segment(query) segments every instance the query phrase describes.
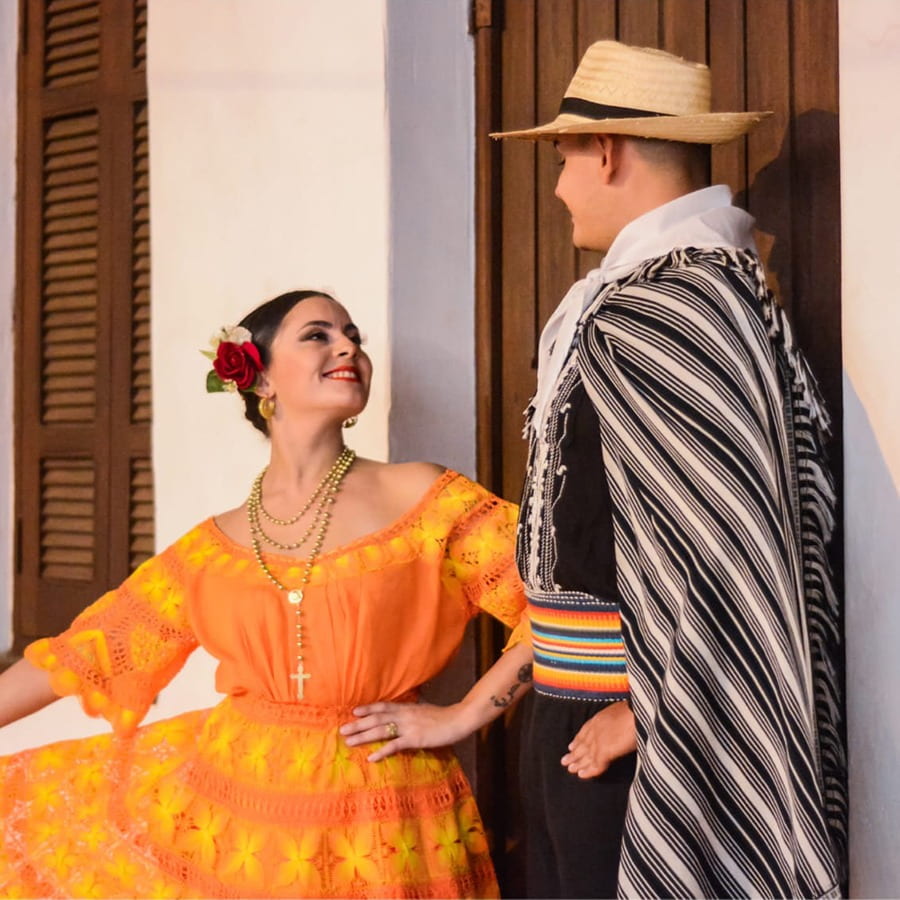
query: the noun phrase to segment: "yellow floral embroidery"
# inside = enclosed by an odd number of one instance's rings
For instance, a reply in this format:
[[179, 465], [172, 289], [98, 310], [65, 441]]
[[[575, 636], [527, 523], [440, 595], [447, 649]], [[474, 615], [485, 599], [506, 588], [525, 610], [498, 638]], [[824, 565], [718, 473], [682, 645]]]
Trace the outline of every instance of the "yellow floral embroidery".
[[52, 782], [40, 782], [35, 785], [31, 801], [35, 812], [44, 813], [56, 805], [58, 798], [58, 785]]
[[108, 841], [110, 834], [108, 829], [98, 822], [94, 822], [81, 836], [81, 840], [90, 851], [94, 853]]
[[197, 569], [202, 569], [209, 561], [213, 557], [220, 551], [213, 543], [202, 543], [187, 555], [187, 561], [190, 566]]
[[386, 558], [384, 550], [379, 543], [365, 546], [361, 550], [361, 555], [364, 562], [364, 567], [369, 570], [375, 570], [381, 568], [386, 563]]
[[447, 523], [445, 517], [432, 516], [423, 516], [412, 530], [412, 534], [419, 546], [419, 555], [426, 559], [435, 559], [444, 553], [447, 534]]
[[112, 878], [114, 882], [121, 884], [133, 884], [138, 873], [139, 869], [135, 862], [124, 853], [115, 853], [111, 861], [107, 863], [106, 870]]
[[196, 813], [191, 826], [182, 832], [180, 844], [204, 869], [211, 870], [214, 866], [218, 850], [217, 839], [224, 831], [228, 822], [228, 816], [223, 812], [218, 812], [207, 806], [201, 806]]
[[488, 844], [484, 829], [473, 798], [468, 798], [458, 811], [459, 828], [462, 839], [468, 852], [472, 854], [488, 853]]
[[414, 824], [407, 822], [402, 822], [394, 833], [387, 835], [387, 842], [393, 852], [392, 863], [397, 874], [415, 878], [420, 877], [423, 870], [421, 839], [418, 828]]
[[410, 776], [410, 767], [407, 754], [395, 754], [381, 760], [378, 764], [378, 772], [381, 783], [388, 784], [395, 784], [407, 780]]
[[243, 750], [240, 756], [241, 768], [249, 772], [255, 779], [265, 781], [269, 772], [268, 756], [272, 750], [273, 742], [271, 736], [265, 735], [250, 743], [249, 747]]
[[340, 741], [336, 744], [335, 753], [331, 766], [334, 779], [348, 786], [357, 786], [363, 783], [363, 777], [359, 765], [353, 758], [351, 750], [347, 745]]
[[76, 862], [76, 858], [72, 851], [71, 846], [66, 842], [59, 842], [52, 852], [47, 862], [48, 865], [55, 873], [64, 878], [68, 875], [71, 868]]
[[214, 737], [206, 743], [206, 753], [211, 760], [223, 764], [231, 760], [234, 746], [239, 736], [238, 730], [232, 726], [217, 723], [218, 730]]
[[465, 861], [465, 852], [459, 834], [456, 821], [448, 817], [442, 822], [435, 822], [434, 841], [439, 857], [444, 865], [452, 871], [458, 869]]
[[314, 770], [318, 755], [316, 747], [311, 743], [300, 743], [293, 752], [291, 761], [285, 773], [288, 781], [304, 781]]
[[314, 861], [319, 852], [321, 836], [317, 829], [307, 829], [297, 839], [283, 836], [279, 842], [279, 848], [284, 860], [278, 867], [274, 883], [275, 888], [302, 884], [310, 888], [318, 882], [318, 872]]
[[158, 602], [156, 606], [160, 614], [171, 620], [179, 620], [183, 616], [184, 600], [182, 591], [175, 587], [171, 587]]
[[171, 587], [171, 581], [167, 573], [157, 568], [150, 567], [146, 571], [146, 576], [140, 584], [141, 593], [153, 601], [157, 602], [164, 598], [169, 592]]
[[139, 622], [132, 630], [129, 636], [129, 649], [133, 663], [138, 669], [146, 669], [151, 667], [160, 654], [160, 650], [165, 645], [156, 631], [148, 628]]
[[426, 751], [418, 750], [412, 756], [410, 761], [412, 777], [417, 781], [429, 782], [443, 769], [443, 763], [432, 755]]
[[379, 878], [378, 870], [372, 859], [373, 849], [373, 840], [371, 832], [365, 831], [359, 831], [352, 835], [342, 833], [335, 835], [332, 839], [332, 852], [338, 861], [335, 867], [335, 874], [340, 881], [348, 883], [358, 878], [368, 883], [378, 882]]
[[399, 561], [407, 558], [409, 554], [409, 545], [407, 539], [403, 536], [395, 536], [388, 543], [392, 556], [395, 561]]
[[96, 898], [109, 897], [109, 891], [104, 881], [99, 874], [88, 869], [82, 873], [78, 880], [74, 884], [74, 890], [73, 895], [79, 897]]
[[71, 646], [76, 650], [86, 659], [94, 660], [102, 674], [108, 677], [112, 674], [112, 667], [109, 654], [106, 635], [100, 629], [86, 629], [72, 634], [70, 641]]
[[56, 745], [49, 745], [36, 752], [35, 759], [35, 767], [39, 772], [43, 772], [51, 770], [57, 770], [64, 766], [65, 762], [65, 758], [60, 748]]
[[264, 846], [264, 839], [261, 833], [243, 828], [238, 828], [230, 843], [235, 849], [226, 857], [223, 869], [223, 874], [229, 876], [243, 874], [250, 883], [255, 884], [261, 883], [263, 878], [263, 867], [257, 855]]
[[83, 766], [79, 769], [77, 769], [72, 779], [74, 785], [83, 796], [90, 797], [92, 793], [102, 786], [106, 774], [99, 766]]
[[51, 819], [44, 819], [37, 822], [34, 828], [33, 836], [36, 845], [51, 845], [55, 844], [59, 833], [59, 827], [58, 823]]
[[176, 819], [185, 809], [190, 801], [191, 796], [182, 785], [171, 779], [162, 783], [150, 807], [150, 818], [158, 830], [162, 839], [168, 843], [172, 842], [176, 824]]

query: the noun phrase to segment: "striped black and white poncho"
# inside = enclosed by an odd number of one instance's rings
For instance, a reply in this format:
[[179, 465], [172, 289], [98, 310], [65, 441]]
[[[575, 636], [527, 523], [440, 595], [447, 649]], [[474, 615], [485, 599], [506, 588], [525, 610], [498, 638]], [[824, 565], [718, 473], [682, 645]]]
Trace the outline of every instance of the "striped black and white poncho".
[[580, 373], [598, 414], [613, 507], [616, 561], [629, 678], [638, 734], [638, 762], [623, 839], [618, 892], [624, 897], [832, 897], [840, 894], [846, 843], [846, 802], [836, 655], [839, 644], [839, 609], [824, 548], [833, 528], [834, 495], [822, 448], [828, 425], [813, 378], [793, 342], [787, 321], [767, 289], [758, 257], [742, 250], [681, 250], [643, 264], [627, 278], [606, 286], [584, 315], [576, 346]]

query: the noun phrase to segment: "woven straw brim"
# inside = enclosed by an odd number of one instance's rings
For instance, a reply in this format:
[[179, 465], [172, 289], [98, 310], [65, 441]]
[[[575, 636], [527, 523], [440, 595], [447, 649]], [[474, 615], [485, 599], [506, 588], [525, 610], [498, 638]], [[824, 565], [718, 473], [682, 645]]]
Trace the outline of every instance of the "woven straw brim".
[[563, 113], [553, 121], [544, 125], [525, 130], [491, 133], [491, 138], [510, 138], [526, 140], [552, 140], [562, 135], [573, 134], [617, 134], [690, 143], [714, 144], [725, 143], [746, 134], [763, 119], [773, 114], [769, 111], [761, 112], [710, 113], [682, 116], [661, 116], [594, 120]]

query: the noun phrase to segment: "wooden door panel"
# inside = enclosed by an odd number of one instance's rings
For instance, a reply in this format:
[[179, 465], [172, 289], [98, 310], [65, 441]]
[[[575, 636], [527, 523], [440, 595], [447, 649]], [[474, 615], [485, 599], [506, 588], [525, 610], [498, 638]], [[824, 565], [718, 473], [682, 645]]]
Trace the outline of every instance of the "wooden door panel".
[[[713, 110], [740, 110], [747, 109], [744, 73], [746, 64], [745, 21], [743, 4], [735, 2], [722, 3], [710, 3], [708, 10], [708, 32], [716, 38], [709, 43], [707, 60], [713, 74], [711, 99]], [[746, 188], [747, 158], [745, 140], [737, 140], [726, 144], [713, 147], [711, 154], [711, 182], [729, 184], [736, 193]]]
[[616, 35], [608, 35], [628, 44], [654, 47], [659, 45], [660, 0], [618, 0], [617, 7], [618, 14]]
[[688, 59], [706, 61], [708, 57], [707, 38], [707, 0], [661, 0], [661, 32], [659, 46], [669, 52], [683, 56]]
[[15, 651], [34, 638], [61, 630], [82, 607], [125, 577], [153, 549], [152, 476], [150, 463], [149, 226], [146, 78], [146, 0], [21, 0], [19, 198], [16, 357], [16, 565], [14, 613]]
[[[503, 251], [497, 258], [504, 293], [511, 301], [495, 306], [499, 311], [499, 341], [501, 350], [500, 383], [509, 389], [501, 390], [502, 404], [496, 423], [501, 428], [497, 446], [503, 453], [502, 469], [498, 474], [504, 495], [518, 497], [525, 457], [516, 435], [521, 433], [520, 423], [505, 411], [510, 408], [524, 409], [531, 395], [529, 384], [533, 379], [534, 348], [538, 337], [534, 294], [537, 269], [533, 235], [537, 227], [535, 192], [518, 190], [520, 185], [534, 183], [535, 147], [525, 147], [524, 152], [509, 154], [502, 144], [499, 148], [502, 174], [500, 217], [502, 234], [513, 236], [518, 228], [524, 240], [502, 238]], [[536, 4], [533, 0], [523, 0], [509, 5], [505, 12], [507, 23], [502, 36], [502, 109], [500, 115], [503, 122], [537, 116], [533, 59], [536, 48], [535, 36]], [[514, 301], [514, 297], [522, 297], [521, 304]]]

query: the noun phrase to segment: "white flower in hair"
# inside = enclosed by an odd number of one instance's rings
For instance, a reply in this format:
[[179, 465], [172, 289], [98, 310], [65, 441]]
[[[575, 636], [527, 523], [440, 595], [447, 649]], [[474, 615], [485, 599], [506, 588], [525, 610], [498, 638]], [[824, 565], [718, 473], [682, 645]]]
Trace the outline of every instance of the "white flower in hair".
[[233, 326], [225, 326], [221, 328], [219, 333], [214, 340], [219, 343], [219, 341], [240, 344], [252, 341], [252, 334], [247, 328], [237, 325]]

